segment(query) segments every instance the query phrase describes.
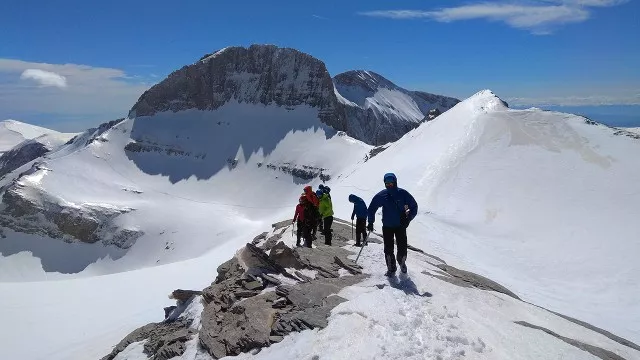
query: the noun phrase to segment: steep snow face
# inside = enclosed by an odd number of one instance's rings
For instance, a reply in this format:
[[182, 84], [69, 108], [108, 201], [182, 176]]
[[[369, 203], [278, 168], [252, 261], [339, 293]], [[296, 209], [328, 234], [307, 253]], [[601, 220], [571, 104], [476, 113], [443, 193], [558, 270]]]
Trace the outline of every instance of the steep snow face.
[[76, 134], [65, 134], [49, 129], [24, 123], [14, 120], [5, 120], [0, 122], [0, 155], [26, 140], [33, 139], [45, 134], [50, 134], [50, 137], [46, 139], [42, 139], [38, 142], [45, 144], [49, 141], [57, 142], [59, 138], [61, 141], [65, 138], [68, 140]]
[[[510, 110], [490, 91], [483, 91], [457, 105], [436, 119], [414, 130], [333, 186], [333, 199], [346, 198], [350, 192], [356, 192], [368, 201], [382, 186], [382, 175], [386, 172], [396, 172], [400, 186], [412, 192], [420, 205], [419, 214], [409, 230], [410, 244], [433, 251], [451, 263], [487, 276], [505, 285], [526, 300], [594, 324], [636, 341], [640, 341], [640, 305], [633, 300], [640, 291], [640, 266], [635, 256], [640, 250], [638, 241], [640, 208], [640, 166], [632, 155], [640, 152], [640, 141], [578, 116], [537, 110]], [[348, 206], [338, 207], [338, 214], [348, 212]]]
[[399, 87], [380, 75], [370, 71], [350, 71], [334, 76], [334, 83], [338, 101], [345, 106], [349, 134], [371, 144], [378, 145], [397, 140], [410, 130], [418, 126], [425, 118], [431, 109], [437, 109], [442, 112], [446, 111], [460, 101], [459, 100], [443, 96], [407, 90]]

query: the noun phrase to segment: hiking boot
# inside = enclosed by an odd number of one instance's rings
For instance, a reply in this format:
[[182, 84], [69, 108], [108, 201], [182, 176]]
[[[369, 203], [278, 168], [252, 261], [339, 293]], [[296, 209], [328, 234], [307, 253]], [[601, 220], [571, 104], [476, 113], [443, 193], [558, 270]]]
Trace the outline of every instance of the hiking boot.
[[406, 256], [402, 256], [404, 257], [398, 259], [398, 262], [400, 266], [401, 272], [406, 274], [407, 272], [406, 260]]
[[385, 274], [385, 276], [390, 277], [395, 276], [395, 270], [388, 270]]
[[406, 274], [408, 269], [407, 268], [406, 263], [405, 265], [404, 263], [400, 265], [400, 269], [403, 274]]
[[362, 244], [361, 243], [357, 243], [353, 246], [360, 247], [362, 247]]

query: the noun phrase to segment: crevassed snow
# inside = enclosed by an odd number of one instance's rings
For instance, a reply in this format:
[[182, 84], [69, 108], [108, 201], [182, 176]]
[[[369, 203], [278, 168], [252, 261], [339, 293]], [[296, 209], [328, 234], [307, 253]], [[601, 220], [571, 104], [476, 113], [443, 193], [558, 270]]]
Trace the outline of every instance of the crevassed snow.
[[[608, 127], [587, 125], [581, 117], [537, 110], [509, 110], [490, 92], [484, 90], [432, 121], [420, 126], [365, 163], [362, 157], [372, 148], [341, 135], [327, 137], [324, 129], [316, 126], [287, 133], [269, 153], [240, 151], [250, 157], [233, 170], [223, 169], [206, 179], [191, 177], [172, 183], [167, 175], [143, 173], [122, 151], [134, 122], [130, 119], [106, 133], [107, 142], [96, 142], [89, 147], [46, 161], [52, 172], [41, 179], [41, 187], [52, 193], [62, 193], [74, 203], [108, 203], [137, 209], [121, 218], [121, 226], [137, 226], [149, 230], [127, 254], [117, 260], [99, 259], [82, 272], [57, 281], [0, 283], [0, 292], [12, 295], [0, 298], [0, 307], [9, 313], [0, 345], [9, 357], [63, 359], [99, 358], [134, 328], [160, 319], [167, 294], [175, 288], [204, 288], [214, 279], [217, 266], [232, 256], [235, 250], [276, 221], [292, 217], [295, 201], [305, 184], [256, 164], [298, 162], [330, 167], [335, 216], [347, 219], [352, 211], [346, 197], [353, 192], [368, 201], [382, 188], [382, 175], [390, 170], [397, 174], [400, 186], [413, 193], [421, 210], [409, 229], [409, 242], [459, 267], [493, 278], [527, 301], [591, 323], [640, 343], [640, 310], [637, 302], [640, 246], [637, 241], [640, 194], [640, 169], [632, 154], [638, 153], [640, 141], [614, 134]], [[363, 263], [375, 274], [372, 280], [343, 292], [351, 301], [335, 308], [328, 329], [295, 334], [256, 355], [263, 358], [296, 354], [304, 358], [419, 358], [432, 357], [493, 359], [497, 358], [528, 359], [555, 357], [589, 359], [594, 357], [540, 331], [513, 324], [517, 319], [548, 328], [560, 334], [608, 349], [628, 359], [639, 358], [638, 353], [537, 308], [491, 293], [457, 288], [425, 276], [422, 271], [436, 271], [410, 254], [410, 277], [416, 288], [433, 293], [433, 298], [419, 300], [393, 288], [373, 288], [384, 270], [379, 246], [373, 244], [363, 252]], [[0, 277], [15, 266], [19, 255], [31, 272], [37, 264], [23, 252], [0, 259]], [[45, 340], [38, 348], [29, 345], [24, 332]], [[21, 281], [14, 270], [9, 281]], [[132, 271], [92, 277], [126, 269]], [[58, 336], [49, 336], [54, 325]], [[29, 281], [39, 275], [29, 272]]]

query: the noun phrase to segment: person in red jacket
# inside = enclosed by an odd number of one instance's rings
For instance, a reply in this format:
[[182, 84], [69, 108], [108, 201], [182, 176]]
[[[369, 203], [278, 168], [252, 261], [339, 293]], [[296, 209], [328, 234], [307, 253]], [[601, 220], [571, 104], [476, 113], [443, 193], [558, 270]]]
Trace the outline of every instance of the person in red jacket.
[[296, 232], [297, 239], [296, 246], [302, 246], [300, 242], [301, 238], [303, 235], [305, 229], [304, 220], [304, 207], [306, 200], [306, 196], [301, 196], [299, 199], [299, 204], [296, 205], [296, 207], [292, 224], [297, 221], [297, 234]]
[[307, 223], [313, 223], [313, 224], [310, 230], [314, 239], [316, 238], [317, 229], [320, 222], [322, 220], [320, 216], [319, 209], [319, 199], [310, 186], [306, 186], [304, 189], [304, 194], [309, 203], [313, 205], [313, 219], [307, 219]]

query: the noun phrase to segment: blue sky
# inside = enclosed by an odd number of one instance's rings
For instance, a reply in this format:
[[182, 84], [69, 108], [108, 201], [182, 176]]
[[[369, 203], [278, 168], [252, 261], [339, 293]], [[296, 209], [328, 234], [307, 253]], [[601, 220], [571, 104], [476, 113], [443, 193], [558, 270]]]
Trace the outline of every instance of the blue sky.
[[364, 69], [376, 71], [403, 87], [464, 98], [487, 87], [513, 105], [546, 107], [569, 105], [581, 110], [615, 113], [640, 127], [640, 2], [619, 0], [416, 1], [251, 1], [97, 1], [74, 1], [52, 2], [13, 1], [4, 4], [0, 17], [0, 119], [11, 118], [65, 130], [77, 130], [124, 115], [143, 91], [172, 71], [193, 62], [204, 54], [226, 46], [268, 43], [300, 49], [323, 60], [332, 75], [351, 69]]

